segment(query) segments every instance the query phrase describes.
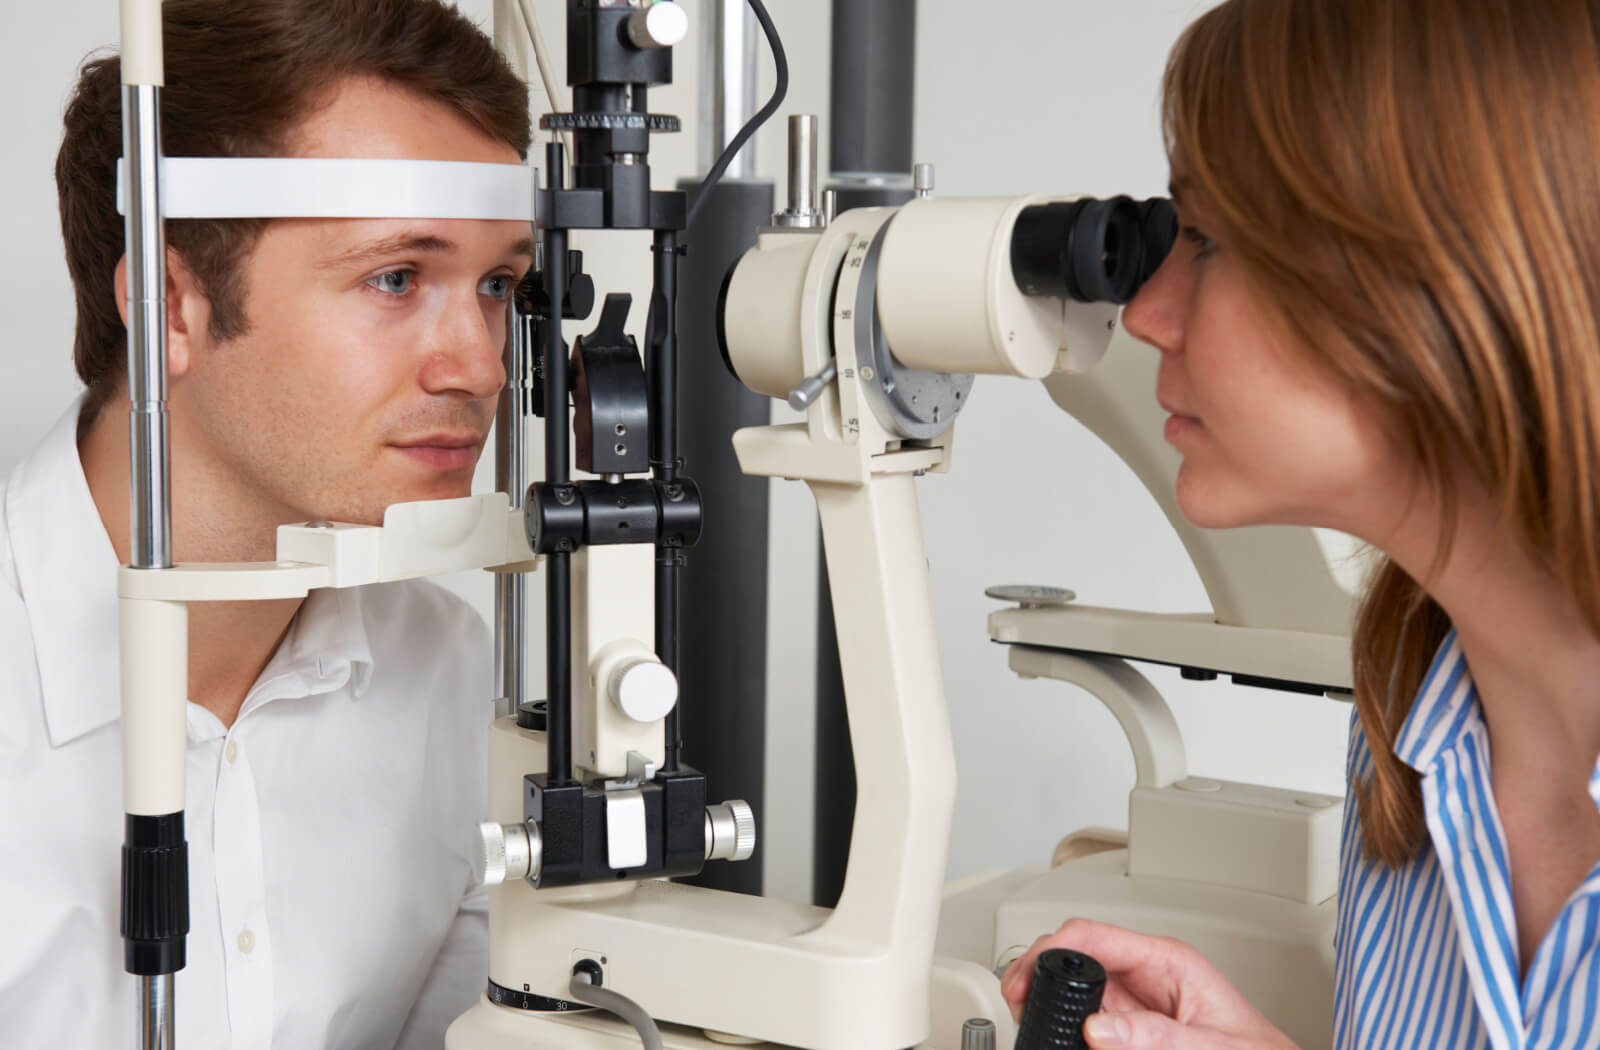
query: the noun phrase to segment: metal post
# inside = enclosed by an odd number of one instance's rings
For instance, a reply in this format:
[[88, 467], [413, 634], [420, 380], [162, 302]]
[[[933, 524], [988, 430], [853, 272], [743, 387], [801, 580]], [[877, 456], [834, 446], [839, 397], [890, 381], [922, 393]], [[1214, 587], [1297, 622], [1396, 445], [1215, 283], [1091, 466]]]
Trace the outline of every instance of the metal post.
[[[745, 0], [715, 0], [715, 17], [702, 21], [704, 33], [702, 52], [713, 56], [713, 75], [701, 93], [700, 126], [701, 172], [709, 171], [725, 147], [757, 110], [757, 24]], [[742, 180], [756, 178], [756, 149], [753, 139], [740, 152], [726, 173], [726, 177]]]
[[128, 374], [130, 404], [130, 481], [131, 565], [136, 568], [166, 568], [172, 565], [170, 517], [170, 460], [166, 402], [167, 378], [165, 359], [166, 307], [165, 241], [159, 204], [159, 121], [160, 87], [152, 85], [127, 85], [123, 88], [127, 199], [125, 229], [128, 254], [127, 283], [129, 313]]
[[[649, 387], [651, 460], [655, 479], [670, 486], [678, 478], [677, 390], [677, 287], [678, 245], [676, 231], [658, 230], [653, 237], [654, 279], [649, 355], [645, 365]], [[659, 660], [675, 674], [679, 674], [678, 591], [683, 555], [679, 548], [666, 544], [664, 536], [656, 547], [655, 596], [656, 649]], [[680, 714], [685, 698], [680, 696], [679, 703], [666, 715], [663, 771], [674, 772], [678, 770], [682, 740]]]
[[[125, 245], [127, 264], [128, 330], [127, 376], [130, 402], [130, 564], [137, 569], [165, 569], [172, 565], [169, 437], [166, 404], [166, 248], [160, 201], [160, 64], [148, 41], [152, 32], [159, 43], [159, 7], [152, 30], [148, 8], [124, 22], [124, 35], [143, 42], [124, 66], [125, 82], [123, 89], [123, 141], [126, 172]], [[139, 1042], [140, 1050], [172, 1050], [175, 1042], [174, 972], [182, 967], [188, 922], [186, 849], [181, 798], [175, 814], [127, 814], [122, 862], [123, 908], [121, 931], [125, 940], [125, 966], [138, 980]]]
[[[507, 383], [500, 400], [496, 420], [496, 489], [508, 493], [513, 509], [522, 507], [528, 483], [526, 457], [527, 415], [530, 409], [534, 317], [521, 314], [513, 304], [509, 309], [510, 321], [505, 359]], [[495, 577], [495, 648], [497, 693], [496, 717], [516, 714], [517, 705], [527, 700], [525, 677], [526, 579], [523, 573], [497, 573]]]
[[142, 976], [138, 977], [139, 1043], [141, 1050], [173, 1050], [175, 1043], [175, 1035], [173, 1027], [174, 977], [171, 973], [157, 976]]
[[[547, 613], [547, 782], [554, 787], [571, 781], [571, 554], [559, 551], [550, 553], [546, 561]], [[546, 302], [552, 303], [551, 316], [545, 327], [545, 484], [560, 487], [570, 481], [569, 400], [567, 349], [562, 335], [561, 306], [566, 296], [567, 230], [553, 228], [545, 229], [543, 253]], [[546, 146], [547, 187], [552, 191], [564, 188], [566, 165], [565, 149], [555, 141]]]

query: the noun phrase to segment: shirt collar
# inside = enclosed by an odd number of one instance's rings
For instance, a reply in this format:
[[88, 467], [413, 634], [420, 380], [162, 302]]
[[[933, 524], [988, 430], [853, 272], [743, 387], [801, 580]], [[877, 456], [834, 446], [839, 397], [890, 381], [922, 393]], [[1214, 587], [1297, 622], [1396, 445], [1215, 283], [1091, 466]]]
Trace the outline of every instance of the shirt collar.
[[292, 621], [289, 631], [247, 695], [240, 712], [240, 718], [254, 708], [272, 700], [294, 696], [312, 696], [331, 692], [348, 684], [354, 697], [363, 695], [371, 676], [373, 662], [363, 614], [363, 598], [358, 588], [313, 590]]
[[[1419, 773], [1427, 775], [1441, 754], [1453, 749], [1468, 732], [1483, 722], [1479, 699], [1456, 631], [1452, 629], [1441, 644], [1396, 741], [1394, 753]], [[1600, 808], [1600, 757], [1598, 755], [1588, 783], [1588, 794]]]
[[1453, 748], [1471, 727], [1481, 722], [1481, 713], [1476, 692], [1457, 633], [1453, 628], [1442, 642], [1397, 738], [1394, 750], [1396, 755], [1419, 773], [1427, 774], [1440, 755]]
[[57, 747], [114, 721], [120, 715], [120, 681], [117, 582], [118, 560], [88, 488], [76, 446], [80, 398], [60, 417], [38, 446], [14, 469], [6, 485], [4, 511], [18, 585], [31, 624], [47, 728], [52, 745]]
[[[18, 585], [32, 628], [47, 730], [53, 747], [59, 747], [120, 718], [120, 678], [117, 579], [118, 559], [89, 490], [76, 443], [81, 397], [64, 413], [39, 444], [14, 470], [5, 487], [3, 509]], [[361, 696], [370, 681], [373, 662], [363, 612], [363, 600], [357, 589], [314, 591], [298, 613], [289, 632], [246, 699], [245, 708], [280, 697], [316, 695], [350, 685], [353, 696]]]

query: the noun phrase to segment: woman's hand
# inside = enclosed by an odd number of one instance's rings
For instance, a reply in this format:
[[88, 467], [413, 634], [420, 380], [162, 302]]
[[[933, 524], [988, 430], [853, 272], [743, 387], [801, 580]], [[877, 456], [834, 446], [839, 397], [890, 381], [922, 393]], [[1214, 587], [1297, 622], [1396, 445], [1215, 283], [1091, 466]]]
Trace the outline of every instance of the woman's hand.
[[1092, 956], [1104, 966], [1108, 979], [1100, 1012], [1090, 1017], [1084, 1026], [1087, 1043], [1097, 1050], [1294, 1050], [1294, 1043], [1272, 1026], [1210, 962], [1191, 946], [1173, 939], [1146, 936], [1115, 926], [1073, 918], [1055, 933], [1039, 939], [1005, 972], [1001, 992], [1019, 1021], [1038, 954], [1050, 948], [1066, 948]]

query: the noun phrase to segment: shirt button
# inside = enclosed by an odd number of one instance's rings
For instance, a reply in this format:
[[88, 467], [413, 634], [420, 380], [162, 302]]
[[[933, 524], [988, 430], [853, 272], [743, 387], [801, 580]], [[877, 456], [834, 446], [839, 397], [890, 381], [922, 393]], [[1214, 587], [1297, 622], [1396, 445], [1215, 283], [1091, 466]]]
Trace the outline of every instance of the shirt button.
[[244, 954], [248, 954], [252, 952], [255, 945], [255, 939], [253, 933], [247, 929], [238, 934], [236, 942], [239, 951]]
[[229, 740], [225, 748], [225, 758], [230, 764], [236, 761], [238, 751], [237, 743], [233, 740]]

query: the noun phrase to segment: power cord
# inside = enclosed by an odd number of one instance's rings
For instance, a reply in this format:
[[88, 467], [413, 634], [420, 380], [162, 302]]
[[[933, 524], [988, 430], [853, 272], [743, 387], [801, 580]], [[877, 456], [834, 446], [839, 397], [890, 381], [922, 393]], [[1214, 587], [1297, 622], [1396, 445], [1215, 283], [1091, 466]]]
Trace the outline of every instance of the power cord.
[[569, 985], [569, 995], [572, 1000], [606, 1010], [633, 1025], [641, 1038], [644, 1050], [662, 1050], [662, 1041], [659, 1029], [653, 1019], [634, 1001], [612, 990], [594, 985], [594, 973], [587, 969], [576, 969]]
[[686, 226], [692, 225], [695, 217], [709, 198], [709, 190], [721, 179], [739, 151], [762, 125], [777, 111], [786, 96], [789, 84], [789, 71], [786, 55], [778, 33], [762, 0], [747, 0], [766, 37], [773, 55], [776, 73], [774, 90], [767, 103], [746, 123], [729, 143], [698, 187], [688, 212]]

